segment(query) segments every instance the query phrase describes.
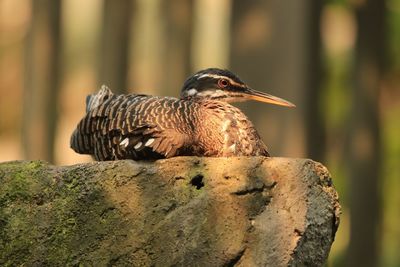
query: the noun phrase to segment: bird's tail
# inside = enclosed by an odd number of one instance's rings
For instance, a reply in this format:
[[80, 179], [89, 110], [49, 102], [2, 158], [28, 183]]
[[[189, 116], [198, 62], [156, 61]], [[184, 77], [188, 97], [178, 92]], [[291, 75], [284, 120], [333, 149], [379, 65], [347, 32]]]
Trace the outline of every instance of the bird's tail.
[[86, 113], [87, 113], [100, 105], [105, 101], [110, 98], [114, 95], [112, 92], [106, 85], [102, 85], [100, 90], [97, 93], [88, 95], [86, 99]]
[[[85, 133], [85, 129], [83, 129], [82, 124], [85, 124], [85, 120], [90, 119], [86, 115], [81, 121], [71, 136], [70, 141], [70, 146], [75, 152], [83, 154], [93, 154], [93, 150], [94, 150], [92, 142], [92, 138], [89, 133]], [[103, 85], [97, 93], [93, 94], [87, 96], [86, 101], [86, 112], [87, 114], [91, 111], [98, 107], [102, 104], [108, 99], [114, 96], [114, 95], [111, 91], [107, 86]]]
[[92, 154], [93, 152], [92, 146], [91, 144], [91, 140], [90, 136], [86, 135], [79, 131], [78, 127], [73, 133], [71, 136], [70, 143], [70, 147], [76, 152], [82, 154]]

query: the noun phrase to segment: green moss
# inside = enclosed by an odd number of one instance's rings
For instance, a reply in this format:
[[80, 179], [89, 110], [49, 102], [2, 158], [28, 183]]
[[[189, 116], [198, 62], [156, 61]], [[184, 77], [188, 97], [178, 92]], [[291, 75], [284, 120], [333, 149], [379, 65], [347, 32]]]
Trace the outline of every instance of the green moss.
[[[0, 266], [12, 266], [24, 264], [55, 265], [64, 265], [73, 262], [77, 255], [72, 255], [70, 251], [78, 251], [77, 246], [90, 250], [89, 246], [96, 242], [95, 236], [91, 237], [89, 233], [102, 233], [106, 234], [119, 218], [115, 216], [97, 217], [93, 215], [101, 214], [100, 210], [110, 205], [106, 203], [100, 187], [93, 182], [89, 182], [84, 178], [88, 175], [84, 170], [77, 168], [64, 173], [58, 174], [53, 173], [48, 169], [48, 165], [42, 162], [11, 162], [0, 165], [0, 169], [4, 175], [2, 175], [3, 185], [0, 190]], [[46, 262], [37, 262], [38, 259], [46, 259]]]
[[37, 230], [32, 222], [32, 219], [36, 212], [35, 208], [37, 197], [43, 187], [41, 183], [41, 175], [46, 164], [42, 162], [15, 162], [0, 163], [2, 186], [0, 188], [0, 235], [1, 239], [0, 248], [0, 265], [9, 266], [13, 266], [23, 264], [33, 245], [37, 236]]
[[[105, 266], [113, 261], [124, 262], [124, 256], [120, 256], [124, 249], [132, 247], [122, 242], [133, 242], [125, 236], [134, 229], [142, 228], [144, 233], [150, 233], [154, 231], [154, 227], [171, 211], [193, 198], [206, 193], [207, 184], [198, 189], [189, 182], [196, 175], [203, 175], [205, 184], [207, 176], [202, 166], [191, 168], [181, 174], [184, 179], [177, 180], [182, 186], [171, 188], [165, 180], [150, 176], [134, 176], [128, 168], [107, 173], [87, 166], [74, 166], [57, 168], [57, 170], [43, 162], [9, 162], [0, 164], [0, 177], [3, 186], [0, 186], [0, 266], [17, 266], [21, 265], [30, 266], [89, 266], [94, 265]], [[138, 183], [147, 183], [155, 190], [146, 190], [140, 197], [140, 204], [151, 209], [153, 213], [134, 222], [127, 220], [127, 212], [132, 216], [142, 216], [142, 214], [124, 210], [125, 206], [118, 201], [126, 201], [124, 197], [117, 201], [109, 197], [110, 188], [115, 191], [115, 181], [121, 181], [120, 177], [128, 177], [123, 179], [127, 186]], [[152, 203], [155, 192], [163, 192], [160, 196], [163, 200], [156, 204]], [[131, 265], [128, 260], [126, 265]]]
[[16, 201], [29, 202], [34, 198], [36, 198], [38, 194], [42, 192], [42, 188], [41, 183], [47, 180], [43, 176], [43, 171], [48, 164], [41, 161], [24, 162], [20, 162], [14, 161], [0, 164], [0, 169], [3, 173], [2, 178], [2, 183], [3, 185], [0, 189], [0, 206], [6, 205], [7, 203]]

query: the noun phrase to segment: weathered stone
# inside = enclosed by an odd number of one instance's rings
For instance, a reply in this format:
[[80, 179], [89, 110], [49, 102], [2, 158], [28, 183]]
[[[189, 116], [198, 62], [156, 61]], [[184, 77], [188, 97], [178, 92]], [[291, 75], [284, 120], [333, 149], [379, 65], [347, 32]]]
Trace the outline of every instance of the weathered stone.
[[152, 163], [128, 161], [98, 162], [60, 167], [37, 161], [30, 162], [22, 161], [0, 163], [0, 266], [66, 266], [70, 265], [99, 266], [321, 266], [327, 258], [338, 224], [339, 207], [337, 195], [328, 172], [321, 164], [309, 160], [299, 159], [252, 157], [245, 158], [211, 158], [179, 157]]

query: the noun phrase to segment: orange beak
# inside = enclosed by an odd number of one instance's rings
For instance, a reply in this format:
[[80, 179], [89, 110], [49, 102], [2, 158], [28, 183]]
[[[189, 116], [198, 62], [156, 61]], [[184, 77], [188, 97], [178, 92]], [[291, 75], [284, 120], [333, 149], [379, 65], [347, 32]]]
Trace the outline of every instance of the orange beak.
[[265, 93], [249, 88], [247, 88], [243, 94], [243, 96], [245, 99], [258, 101], [261, 102], [273, 104], [282, 106], [291, 107], [296, 107], [294, 104], [284, 99]]

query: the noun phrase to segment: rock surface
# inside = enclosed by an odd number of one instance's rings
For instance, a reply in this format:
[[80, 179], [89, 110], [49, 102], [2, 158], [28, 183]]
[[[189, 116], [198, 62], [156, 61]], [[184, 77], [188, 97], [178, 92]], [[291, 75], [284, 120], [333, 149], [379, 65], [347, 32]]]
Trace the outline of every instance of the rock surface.
[[245, 158], [211, 158], [179, 157], [152, 163], [128, 161], [98, 162], [60, 167], [37, 161], [19, 161], [0, 163], [0, 266], [223, 266], [321, 266], [326, 260], [337, 229], [340, 209], [337, 195], [328, 172], [321, 164], [309, 160], [299, 159], [253, 157]]

